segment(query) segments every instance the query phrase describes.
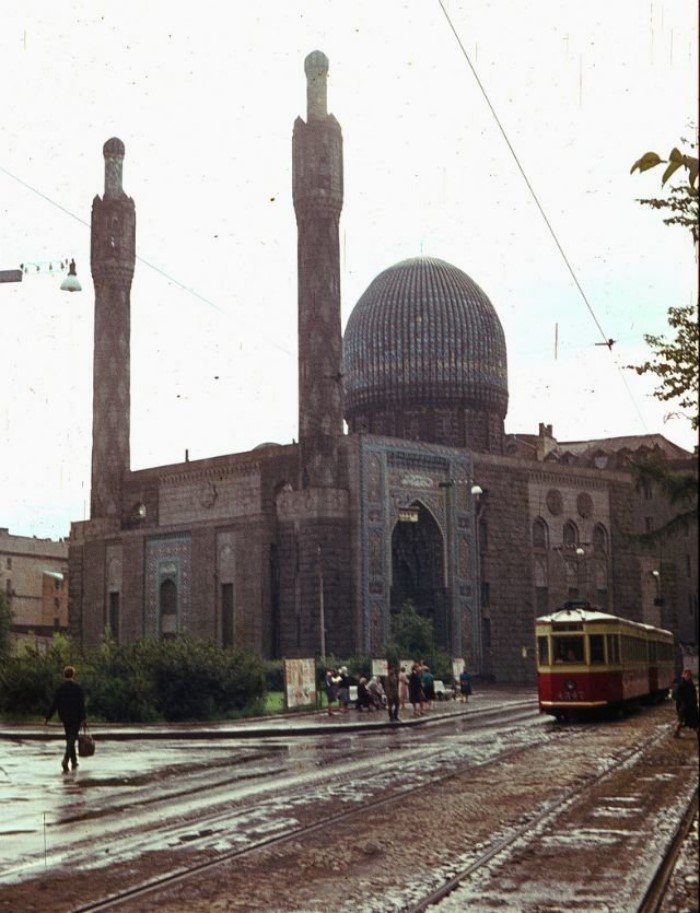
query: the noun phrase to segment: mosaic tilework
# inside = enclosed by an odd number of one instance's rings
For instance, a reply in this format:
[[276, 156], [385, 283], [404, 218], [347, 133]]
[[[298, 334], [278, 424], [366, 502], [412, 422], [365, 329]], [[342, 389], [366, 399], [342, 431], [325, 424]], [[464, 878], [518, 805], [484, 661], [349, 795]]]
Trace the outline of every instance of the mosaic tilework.
[[[396, 440], [367, 435], [362, 438], [360, 455], [363, 649], [369, 653], [378, 649], [389, 639], [392, 574], [392, 534], [401, 509], [416, 504], [425, 508], [437, 523], [444, 545], [446, 585], [451, 593], [450, 617], [451, 647], [459, 656], [465, 640], [470, 644], [472, 656], [480, 653], [479, 642], [478, 613], [474, 611], [477, 595], [473, 505], [468, 494], [472, 475], [471, 453], [419, 443], [397, 446]], [[452, 479], [453, 485], [444, 487]]]
[[159, 597], [160, 587], [164, 580], [171, 579], [177, 588], [177, 614], [179, 631], [187, 631], [190, 625], [191, 607], [191, 539], [189, 534], [177, 534], [177, 535], [149, 538], [146, 544], [146, 560], [144, 620], [144, 632], [148, 635], [156, 635], [160, 634], [159, 615]]

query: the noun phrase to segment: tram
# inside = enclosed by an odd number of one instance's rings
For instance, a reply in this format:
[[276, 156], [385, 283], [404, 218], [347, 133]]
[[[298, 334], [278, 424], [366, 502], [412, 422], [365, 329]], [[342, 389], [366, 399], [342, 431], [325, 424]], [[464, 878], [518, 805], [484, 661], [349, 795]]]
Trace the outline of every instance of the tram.
[[551, 714], [563, 720], [597, 708], [619, 708], [630, 702], [663, 700], [671, 687], [674, 675], [674, 637], [669, 631], [625, 619], [599, 611], [586, 602], [567, 602], [562, 609], [536, 619], [538, 690], [540, 712]]

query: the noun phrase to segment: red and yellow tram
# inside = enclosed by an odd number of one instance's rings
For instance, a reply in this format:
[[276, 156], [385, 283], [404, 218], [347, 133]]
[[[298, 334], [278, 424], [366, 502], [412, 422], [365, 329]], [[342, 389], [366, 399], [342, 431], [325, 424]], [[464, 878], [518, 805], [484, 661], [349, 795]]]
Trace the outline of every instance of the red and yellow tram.
[[671, 632], [598, 611], [587, 603], [565, 603], [564, 609], [536, 619], [538, 670], [538, 693], [540, 710], [564, 719], [580, 712], [600, 708], [622, 706], [626, 703], [643, 699], [662, 700], [671, 688], [674, 675], [674, 641]]

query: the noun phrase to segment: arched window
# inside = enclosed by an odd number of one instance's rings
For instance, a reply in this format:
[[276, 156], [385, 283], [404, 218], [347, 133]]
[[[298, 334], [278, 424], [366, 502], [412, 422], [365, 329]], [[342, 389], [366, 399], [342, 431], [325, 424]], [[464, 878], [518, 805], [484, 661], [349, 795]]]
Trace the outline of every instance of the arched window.
[[168, 578], [161, 582], [159, 593], [160, 603], [160, 619], [161, 633], [163, 637], [173, 637], [177, 632], [178, 628], [177, 605], [177, 587], [175, 583], [172, 579]]
[[595, 554], [607, 554], [608, 548], [608, 538], [606, 528], [601, 524], [596, 524], [593, 530], [593, 549]]
[[547, 549], [548, 545], [548, 528], [546, 523], [543, 519], [538, 517], [533, 521], [532, 528], [532, 544], [535, 549]]
[[478, 535], [479, 547], [481, 551], [486, 551], [488, 548], [488, 527], [485, 518], [481, 517], [478, 523]]
[[578, 530], [575, 524], [571, 521], [567, 521], [564, 525], [563, 530], [563, 543], [564, 547], [571, 548], [575, 547], [578, 542]]

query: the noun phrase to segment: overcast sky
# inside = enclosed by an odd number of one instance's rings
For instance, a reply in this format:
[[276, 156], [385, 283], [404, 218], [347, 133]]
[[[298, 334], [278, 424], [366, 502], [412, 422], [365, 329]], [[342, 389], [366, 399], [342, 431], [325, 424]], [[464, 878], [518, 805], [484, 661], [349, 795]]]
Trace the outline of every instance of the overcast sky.
[[[668, 306], [689, 304], [697, 294], [696, 265], [689, 237], [634, 201], [659, 190], [661, 171], [629, 176], [630, 166], [648, 148], [663, 153], [692, 134], [697, 106], [697, 22], [695, 4], [686, 0], [444, 0], [452, 22], [604, 333], [596, 325], [527, 188], [437, 0], [289, 0], [184, 4], [129, 0], [26, 2], [4, 9], [0, 40], [0, 270], [74, 256], [84, 292], [68, 296], [48, 277], [0, 285], [0, 524], [16, 534], [61, 537], [89, 511], [93, 292], [89, 263], [91, 199], [103, 191], [103, 142], [114, 135], [125, 142], [124, 185], [137, 210], [137, 264], [132, 290], [132, 469], [182, 461], [186, 447], [192, 459], [246, 450], [264, 441], [289, 442], [297, 436], [296, 229], [291, 197], [291, 136], [294, 119], [306, 111], [304, 56], [318, 48], [330, 58], [328, 101], [344, 132], [345, 202], [341, 223], [343, 325], [366, 286], [387, 266], [419, 254], [442, 258], [468, 273], [491, 298], [504, 327], [508, 349], [510, 401], [506, 432], [536, 433], [539, 421], [551, 424], [560, 441], [657, 432], [692, 450], [696, 437], [675, 406], [652, 399], [653, 382], [619, 367], [646, 357], [642, 333], [663, 331]], [[611, 352], [599, 344], [603, 337], [618, 340]]]

